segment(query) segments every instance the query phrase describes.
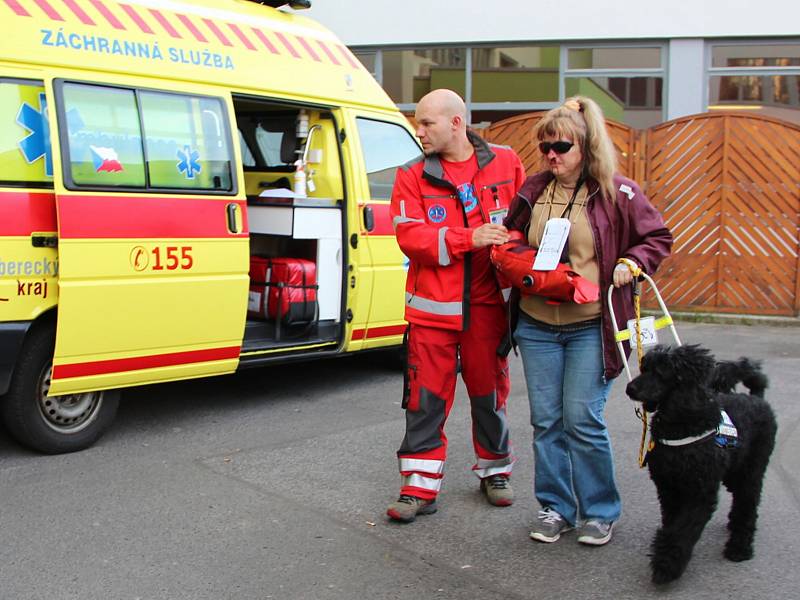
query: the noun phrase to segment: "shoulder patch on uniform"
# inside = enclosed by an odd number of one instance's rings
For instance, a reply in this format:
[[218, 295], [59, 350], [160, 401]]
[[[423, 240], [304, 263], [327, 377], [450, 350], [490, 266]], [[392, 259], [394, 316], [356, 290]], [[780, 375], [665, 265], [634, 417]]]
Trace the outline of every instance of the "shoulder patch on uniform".
[[635, 195], [635, 193], [631, 187], [626, 184], [621, 184], [619, 188], [619, 190], [627, 195], [629, 200], [633, 199]]
[[445, 207], [439, 204], [436, 204], [431, 206], [428, 210], [428, 216], [430, 220], [434, 223], [440, 223], [444, 221], [447, 217], [447, 213]]

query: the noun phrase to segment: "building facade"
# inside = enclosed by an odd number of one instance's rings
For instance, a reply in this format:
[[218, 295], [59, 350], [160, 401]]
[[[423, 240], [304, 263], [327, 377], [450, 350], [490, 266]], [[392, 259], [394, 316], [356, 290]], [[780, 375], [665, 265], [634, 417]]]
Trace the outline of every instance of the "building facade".
[[698, 2], [652, 3], [628, 0], [599, 3], [586, 0], [564, 2], [517, 0], [491, 4], [480, 0], [410, 0], [404, 3], [377, 0], [366, 2], [317, 0], [308, 14], [335, 31], [371, 71], [402, 110], [412, 113], [418, 99], [431, 89], [448, 86], [466, 98], [471, 124], [494, 122], [519, 113], [552, 108], [573, 94], [587, 95], [598, 101], [608, 117], [640, 129], [682, 116], [709, 111], [745, 111], [800, 123], [800, 3], [783, 0], [765, 0], [755, 5], [748, 0], [702, 0]]

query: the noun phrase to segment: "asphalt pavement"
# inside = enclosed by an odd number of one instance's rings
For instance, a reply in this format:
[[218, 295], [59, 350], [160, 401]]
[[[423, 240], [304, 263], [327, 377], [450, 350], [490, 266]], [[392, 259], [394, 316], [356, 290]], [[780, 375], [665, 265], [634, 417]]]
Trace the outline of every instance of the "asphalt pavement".
[[70, 455], [50, 457], [29, 453], [0, 432], [0, 600], [345, 599], [641, 599], [798, 598], [800, 586], [797, 553], [800, 530], [800, 402], [796, 399], [800, 366], [800, 327], [677, 324], [684, 343], [703, 343], [720, 358], [747, 356], [763, 360], [771, 385], [766, 394], [779, 418], [779, 439], [766, 479], [753, 560], [735, 564], [722, 558], [729, 498], [725, 491], [682, 580], [658, 589], [649, 582], [647, 549], [660, 519], [654, 485], [636, 463], [641, 427], [624, 392], [624, 375], [614, 384], [607, 410], [624, 510], [611, 544], [597, 548], [580, 546], [570, 532], [553, 545], [531, 541], [527, 534], [538, 507], [533, 499], [531, 430], [521, 364], [512, 359], [513, 388], [509, 408], [517, 462], [513, 482], [518, 501], [510, 508], [489, 507], [480, 494], [472, 466], [468, 403], [461, 384], [447, 430], [451, 448], [438, 512], [407, 526], [390, 523], [384, 515], [386, 504], [396, 498], [399, 481], [394, 453], [403, 435], [403, 416], [398, 399], [403, 376], [389, 361], [374, 355], [260, 369], [225, 377], [126, 390], [115, 425], [94, 448]]

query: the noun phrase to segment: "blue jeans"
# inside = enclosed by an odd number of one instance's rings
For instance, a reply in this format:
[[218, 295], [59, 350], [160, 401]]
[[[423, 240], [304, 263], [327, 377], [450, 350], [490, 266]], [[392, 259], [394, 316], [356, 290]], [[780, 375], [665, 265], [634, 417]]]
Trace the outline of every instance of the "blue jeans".
[[612, 452], [604, 415], [604, 410], [611, 383], [604, 380], [601, 335], [599, 323], [581, 329], [557, 331], [535, 324], [521, 315], [514, 335], [521, 353], [527, 385], [534, 436], [534, 492], [539, 503], [556, 511], [572, 525], [579, 519], [594, 519], [605, 522], [617, 521], [621, 512], [621, 504], [615, 481]]

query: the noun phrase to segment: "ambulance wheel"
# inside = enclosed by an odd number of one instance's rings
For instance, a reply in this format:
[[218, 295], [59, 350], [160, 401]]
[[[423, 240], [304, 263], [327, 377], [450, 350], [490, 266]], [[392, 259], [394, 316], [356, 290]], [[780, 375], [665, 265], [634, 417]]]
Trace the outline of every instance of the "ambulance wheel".
[[119, 401], [118, 390], [90, 392], [51, 397], [47, 396], [50, 386], [54, 340], [52, 328], [42, 327], [32, 331], [24, 345], [7, 394], [2, 399], [2, 415], [5, 426], [10, 435], [23, 445], [43, 453], [52, 454], [68, 453], [84, 449], [96, 442], [111, 424], [115, 416]]

